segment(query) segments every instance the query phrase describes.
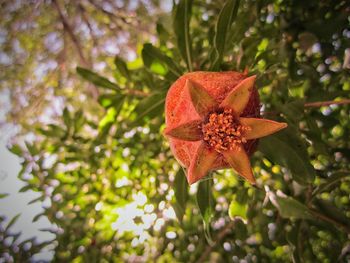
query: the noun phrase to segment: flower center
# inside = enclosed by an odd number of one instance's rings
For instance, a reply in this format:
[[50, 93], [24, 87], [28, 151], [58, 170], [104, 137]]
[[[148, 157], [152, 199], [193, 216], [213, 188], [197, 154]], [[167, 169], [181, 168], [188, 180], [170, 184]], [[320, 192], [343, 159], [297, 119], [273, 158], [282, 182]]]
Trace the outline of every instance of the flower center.
[[209, 146], [213, 148], [218, 152], [234, 149], [239, 144], [246, 143], [247, 141], [243, 136], [246, 131], [250, 130], [250, 127], [241, 125], [236, 118], [232, 109], [224, 109], [223, 111], [210, 113], [207, 118], [207, 121], [203, 123], [201, 128], [203, 135], [203, 139]]

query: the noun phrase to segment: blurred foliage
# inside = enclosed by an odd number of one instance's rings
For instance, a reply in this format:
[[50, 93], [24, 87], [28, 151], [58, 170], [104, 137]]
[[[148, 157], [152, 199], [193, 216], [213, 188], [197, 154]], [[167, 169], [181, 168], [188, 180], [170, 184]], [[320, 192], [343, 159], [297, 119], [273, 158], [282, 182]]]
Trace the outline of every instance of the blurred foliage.
[[132, 58], [136, 56], [135, 52], [140, 42], [154, 34], [155, 30], [155, 17], [162, 17], [164, 13], [160, 7], [158, 0], [144, 2], [138, 1], [82, 0], [77, 1], [55, 0], [19, 1], [0, 1], [0, 14], [2, 18], [0, 22], [0, 91], [6, 91], [11, 99], [12, 108], [8, 115], [8, 119], [16, 124], [20, 124], [24, 133], [31, 129], [33, 123], [44, 122], [41, 113], [55, 117], [61, 113], [51, 106], [53, 100], [62, 101], [71, 104], [75, 107], [82, 107], [85, 103], [86, 110], [102, 113], [95, 101], [99, 92], [93, 85], [81, 82], [74, 71], [78, 65], [101, 72], [113, 65], [113, 56], [118, 54], [125, 58]]
[[[21, 233], [13, 233], [10, 228], [15, 224], [18, 219], [20, 215], [20, 213], [13, 218], [8, 223], [4, 229], [1, 225], [0, 230], [1, 243], [0, 250], [1, 260], [4, 262], [22, 262], [26, 261], [34, 255], [40, 252], [42, 248], [46, 247], [46, 246], [51, 244], [52, 241], [42, 242], [39, 245], [36, 241], [35, 237], [25, 240], [19, 240]], [[0, 219], [0, 224], [2, 225], [5, 218], [1, 216]]]
[[[255, 0], [199, 1], [179, 0], [173, 9], [172, 18], [162, 16], [156, 23], [157, 39], [137, 48], [137, 58], [131, 62], [117, 56], [104, 75], [115, 79], [102, 76], [83, 65], [77, 68], [77, 74], [99, 88], [98, 111], [103, 113], [102, 117], [86, 103], [75, 104], [78, 94], [70, 96], [61, 115], [47, 125], [37, 125], [30, 131], [36, 134], [34, 143], [12, 145], [12, 151], [23, 158], [23, 169], [18, 176], [28, 184], [22, 191], [30, 189], [41, 193], [41, 197], [32, 202], [48, 200], [52, 203], [40, 216], [47, 216], [54, 228], [45, 230], [56, 234], [56, 239], [52, 241], [54, 261], [94, 262], [239, 262], [243, 259], [248, 262], [347, 262], [350, 257], [350, 183], [349, 179], [350, 133], [349, 105], [335, 105], [319, 107], [304, 107], [306, 102], [337, 100], [348, 97], [350, 88], [349, 76], [350, 10], [347, 1]], [[167, 89], [183, 73], [192, 70], [245, 70], [258, 75], [257, 85], [263, 106], [261, 113], [271, 119], [288, 121], [289, 129], [260, 141], [259, 150], [251, 159], [258, 186], [253, 187], [229, 170], [215, 172], [207, 179], [191, 187], [186, 183], [183, 171], [175, 161], [162, 134], [164, 127], [164, 102]], [[7, 248], [1, 252], [15, 256], [19, 253]]]

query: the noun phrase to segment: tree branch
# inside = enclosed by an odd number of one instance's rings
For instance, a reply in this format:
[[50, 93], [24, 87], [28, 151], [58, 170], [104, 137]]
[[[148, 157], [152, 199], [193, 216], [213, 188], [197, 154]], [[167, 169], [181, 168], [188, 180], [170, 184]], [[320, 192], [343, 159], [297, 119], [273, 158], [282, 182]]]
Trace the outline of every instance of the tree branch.
[[144, 92], [144, 91], [129, 89], [124, 89], [126, 94], [128, 95], [140, 97], [146, 97], [150, 96], [150, 93]]
[[[78, 39], [74, 33], [73, 29], [64, 15], [57, 1], [58, 0], [52, 0], [52, 2], [54, 6], [57, 11], [65, 32], [67, 32], [75, 47], [80, 59], [81, 63], [86, 67], [91, 68], [91, 66], [86, 59], [82, 51], [83, 50]], [[91, 85], [88, 86], [88, 91], [94, 99], [97, 99], [99, 95], [99, 91], [98, 90], [95, 86]]]
[[92, 5], [98, 10], [102, 11], [105, 14], [117, 25], [118, 25], [118, 21], [120, 20], [124, 23], [126, 24], [130, 24], [124, 16], [122, 16], [119, 12], [119, 16], [115, 15], [115, 14], [110, 12], [106, 10], [102, 7], [96, 3], [92, 0], [88, 0], [88, 2]]
[[72, 27], [64, 15], [57, 1], [58, 0], [52, 0], [52, 2], [56, 9], [59, 15], [61, 21], [63, 25], [65, 31], [67, 32], [71, 39], [74, 45], [75, 46], [79, 56], [82, 64], [86, 67], [89, 66], [89, 65], [82, 52], [82, 48], [79, 42], [79, 41], [73, 31]]
[[[332, 101], [328, 101], [310, 102], [304, 103], [304, 108], [311, 108], [316, 107], [314, 108], [320, 107], [334, 105], [343, 105], [350, 104], [350, 99], [342, 99], [344, 100]], [[270, 111], [268, 112], [263, 112], [261, 113], [265, 116], [270, 115], [274, 116], [275, 115], [279, 115], [280, 113], [281, 112]]]
[[86, 13], [86, 10], [82, 3], [79, 2], [77, 7], [81, 14], [81, 16], [83, 20], [87, 26], [89, 30], [89, 33], [91, 37], [94, 47], [98, 47], [99, 45], [98, 41], [95, 35], [94, 36], [94, 31]]
[[344, 100], [334, 101], [329, 101], [313, 102], [305, 103], [304, 106], [305, 108], [314, 107], [319, 107], [333, 105], [337, 105], [350, 104], [350, 99], [342, 99]]
[[142, 24], [136, 16], [132, 18], [133, 18], [132, 22], [129, 18], [131, 18], [127, 13], [122, 12], [122, 10], [118, 9], [117, 10], [117, 14], [111, 12], [105, 9], [93, 0], [88, 0], [88, 2], [98, 10], [102, 12], [109, 17], [110, 21], [113, 22], [114, 25], [121, 30], [123, 30], [123, 25], [124, 25], [128, 26], [133, 28], [132, 29], [137, 31], [141, 33], [144, 33], [149, 34], [149, 30], [144, 29], [144, 24]]
[[350, 234], [350, 228], [346, 225], [335, 220], [323, 214], [320, 214], [317, 210], [310, 208], [309, 209], [310, 211], [314, 216], [320, 220], [327, 222], [333, 225], [335, 225], [339, 228], [343, 229], [346, 233]]
[[209, 256], [212, 251], [217, 245], [221, 243], [221, 242], [231, 231], [234, 226], [235, 222], [236, 221], [230, 221], [218, 234], [214, 243], [212, 246], [208, 245], [206, 247], [203, 253], [199, 259], [198, 258], [197, 263], [199, 263], [207, 261]]

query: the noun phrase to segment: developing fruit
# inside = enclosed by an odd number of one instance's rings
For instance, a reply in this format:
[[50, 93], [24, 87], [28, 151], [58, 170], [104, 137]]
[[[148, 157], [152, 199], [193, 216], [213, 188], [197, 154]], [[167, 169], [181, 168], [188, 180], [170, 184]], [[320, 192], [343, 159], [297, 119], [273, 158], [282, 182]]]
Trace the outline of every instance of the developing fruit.
[[169, 139], [171, 150], [178, 161], [187, 171], [186, 175], [189, 184], [193, 184], [207, 175], [209, 171], [226, 168], [232, 168], [239, 174], [251, 183], [256, 183], [251, 169], [249, 157], [256, 149], [257, 139], [274, 133], [286, 127], [286, 124], [260, 118], [260, 105], [258, 93], [254, 86], [256, 76], [247, 77], [245, 73], [230, 72], [194, 72], [183, 75], [172, 85], [168, 92], [165, 105], [166, 117], [166, 125], [165, 134]]

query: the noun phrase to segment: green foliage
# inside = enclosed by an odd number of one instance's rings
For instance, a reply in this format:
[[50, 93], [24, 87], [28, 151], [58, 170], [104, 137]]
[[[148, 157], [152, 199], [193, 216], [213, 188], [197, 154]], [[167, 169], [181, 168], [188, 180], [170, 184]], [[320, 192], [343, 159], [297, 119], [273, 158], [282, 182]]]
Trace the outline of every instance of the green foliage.
[[172, 75], [167, 76], [170, 78], [175, 77], [175, 79], [181, 76], [183, 71], [182, 70], [174, 61], [173, 59], [163, 54], [161, 51], [150, 44], [144, 44], [142, 52], [142, 58], [144, 62], [144, 65], [150, 69], [155, 68], [156, 63], [161, 63], [166, 68], [165, 72], [170, 71]]
[[116, 84], [110, 81], [106, 78], [102, 77], [95, 73], [90, 70], [84, 68], [78, 67], [77, 68], [77, 73], [85, 79], [97, 86], [100, 87], [117, 91], [120, 91], [120, 87]]
[[[16, 233], [11, 230], [13, 226], [19, 218], [20, 214], [18, 214], [11, 219], [7, 224], [5, 228], [0, 228], [0, 235], [2, 238], [1, 242], [0, 251], [1, 259], [5, 261], [10, 261], [12, 260], [17, 262], [21, 262], [26, 261], [34, 255], [42, 250], [43, 248], [52, 243], [52, 240], [45, 242], [40, 243], [42, 244], [36, 244], [35, 238], [28, 239], [26, 240], [20, 241], [21, 233], [19, 232]], [[5, 217], [0, 217], [0, 223], [2, 226], [5, 219]]]
[[181, 222], [186, 211], [186, 207], [189, 197], [187, 180], [185, 175], [184, 170], [180, 169], [179, 170], [176, 175], [174, 181], [174, 190], [175, 198], [173, 206], [176, 213], [177, 217]]
[[298, 130], [289, 127], [283, 131], [282, 131], [275, 135], [262, 139], [260, 143], [259, 149], [268, 159], [272, 160], [276, 163], [287, 168], [291, 171], [293, 179], [302, 184], [307, 184], [313, 182], [315, 174], [314, 169], [311, 164], [308, 156], [306, 148], [302, 139], [298, 135]]
[[236, 200], [232, 200], [229, 207], [229, 215], [231, 219], [233, 219], [237, 216], [241, 217], [241, 218], [246, 220], [247, 218], [247, 204], [242, 204], [236, 201]]
[[[23, 169], [19, 176], [26, 184], [22, 190], [36, 190], [42, 195], [35, 202], [49, 197], [53, 204], [33, 220], [45, 216], [60, 229], [49, 229], [55, 234], [54, 261], [103, 262], [132, 260], [143, 262], [195, 262], [199, 260], [211, 262], [328, 262], [346, 262], [350, 224], [349, 139], [350, 135], [349, 104], [318, 107], [306, 107], [305, 103], [345, 98], [350, 91], [348, 54], [349, 36], [346, 1], [237, 1], [183, 1], [174, 5], [173, 17], [159, 19], [157, 24], [158, 42], [141, 44], [135, 61], [128, 62], [119, 57], [114, 57], [106, 73], [115, 77], [113, 81], [89, 69], [78, 67], [76, 72], [87, 81], [99, 88], [98, 111], [76, 106], [73, 102], [64, 109], [61, 118], [50, 124], [35, 126], [36, 142], [22, 147], [16, 144], [11, 148], [12, 152], [24, 158]], [[162, 132], [164, 128], [164, 104], [166, 93], [172, 82], [186, 71], [190, 70], [248, 70], [250, 74], [257, 74], [257, 85], [263, 107], [262, 114], [268, 118], [287, 121], [290, 128], [277, 134], [260, 140], [258, 150], [250, 160], [257, 180], [256, 188], [242, 181], [230, 169], [213, 173], [210, 179], [189, 188], [183, 172], [172, 155]], [[54, 160], [49, 167], [45, 162], [49, 155]], [[52, 193], [47, 194], [47, 187], [52, 187]]]
[[205, 235], [209, 243], [212, 243], [212, 240], [210, 232], [210, 225], [214, 210], [214, 201], [212, 193], [213, 183], [211, 179], [210, 179], [203, 181], [199, 182], [197, 192], [196, 199], [199, 210], [203, 220], [204, 228]]
[[192, 61], [193, 57], [192, 50], [192, 45], [190, 33], [190, 22], [192, 10], [192, 6], [193, 0], [180, 0], [178, 5], [175, 6], [174, 11], [175, 11], [173, 24], [174, 30], [177, 40], [177, 45], [180, 52], [187, 65], [187, 70], [192, 71], [193, 69]]
[[278, 209], [281, 216], [281, 217], [289, 219], [289, 218], [304, 219], [311, 219], [313, 218], [308, 208], [296, 200], [290, 197], [281, 197], [277, 196], [276, 199], [276, 206]]
[[233, 23], [237, 16], [238, 8], [239, 8], [240, 0], [230, 0], [232, 1], [227, 1], [220, 12], [217, 22], [215, 30], [214, 42], [215, 52], [215, 58], [213, 61], [213, 66], [210, 68], [213, 70], [217, 70], [222, 62], [223, 56], [225, 52], [225, 46], [227, 35]]

